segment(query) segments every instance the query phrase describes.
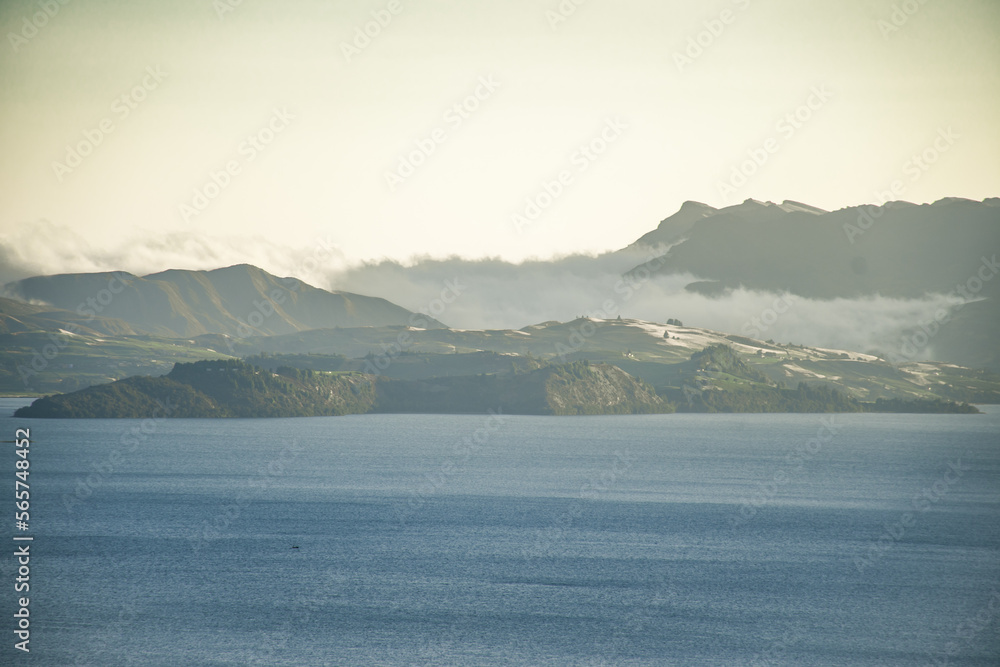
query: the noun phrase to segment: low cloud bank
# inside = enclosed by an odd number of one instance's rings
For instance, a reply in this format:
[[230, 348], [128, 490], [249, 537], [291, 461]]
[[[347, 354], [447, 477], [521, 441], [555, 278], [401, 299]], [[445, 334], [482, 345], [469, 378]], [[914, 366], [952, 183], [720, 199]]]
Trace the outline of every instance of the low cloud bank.
[[[556, 260], [512, 264], [498, 260], [426, 259], [409, 266], [389, 261], [352, 267], [329, 275], [326, 287], [384, 297], [411, 309], [418, 309], [439, 293], [445, 281], [456, 281], [464, 288], [461, 295], [438, 319], [455, 328], [495, 329], [518, 328], [548, 320], [567, 321], [582, 315], [635, 318], [659, 322], [677, 318], [685, 324], [774, 341], [867, 352], [892, 352], [898, 349], [904, 332], [950, 305], [944, 295], [932, 295], [919, 300], [891, 299], [877, 296], [851, 299], [818, 300], [745, 289], [737, 289], [715, 299], [685, 290], [685, 286], [700, 279], [692, 275], [681, 275], [623, 278], [624, 273], [650, 257], [637, 253], [623, 252], [596, 257], [574, 256]], [[928, 347], [919, 358], [933, 356], [933, 348]]]
[[[689, 325], [777, 341], [866, 352], [897, 352], [905, 331], [932, 319], [935, 313], [950, 305], [944, 295], [931, 295], [919, 300], [890, 299], [876, 296], [857, 299], [812, 300], [790, 295], [738, 289], [713, 299], [684, 289], [699, 277], [688, 275], [622, 277], [630, 269], [652, 258], [647, 251], [623, 251], [597, 256], [575, 256], [514, 264], [496, 259], [419, 259], [407, 264], [389, 260], [350, 266], [340, 251], [327, 239], [318, 238], [303, 248], [283, 247], [255, 238], [223, 238], [192, 232], [126, 238], [116, 247], [97, 248], [66, 227], [42, 221], [26, 226], [0, 240], [0, 284], [42, 274], [125, 270], [140, 276], [168, 269], [212, 269], [248, 262], [279, 276], [294, 276], [319, 287], [381, 297], [412, 310], [422, 310], [437, 299], [446, 284], [457, 286], [461, 295], [435, 316], [451, 327], [471, 329], [515, 329], [549, 320], [567, 321], [582, 316], [638, 318], [658, 322], [676, 318]], [[917, 358], [934, 358], [933, 346], [927, 346]]]
[[[208, 270], [245, 263], [252, 264], [280, 277], [294, 276], [313, 284], [323, 281], [330, 272], [342, 269], [347, 265], [343, 253], [327, 238], [317, 238], [304, 247], [295, 248], [276, 245], [261, 238], [233, 237], [217, 237], [195, 231], [153, 235], [131, 234], [112, 246], [97, 247], [68, 227], [44, 220], [20, 226], [11, 234], [0, 238], [0, 284], [38, 275], [111, 271], [126, 271], [140, 276], [171, 269]], [[310, 261], [313, 257], [322, 257], [322, 262]]]

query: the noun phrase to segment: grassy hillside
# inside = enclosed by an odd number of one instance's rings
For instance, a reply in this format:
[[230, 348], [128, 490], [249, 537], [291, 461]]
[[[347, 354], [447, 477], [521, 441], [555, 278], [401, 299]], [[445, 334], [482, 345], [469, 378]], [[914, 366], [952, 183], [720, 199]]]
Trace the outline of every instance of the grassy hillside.
[[377, 410], [383, 412], [426, 412], [481, 413], [491, 409], [511, 414], [562, 415], [628, 414], [673, 412], [673, 407], [656, 394], [652, 387], [613, 366], [576, 362], [568, 364], [547, 366], [525, 373], [447, 377], [413, 381], [395, 380], [381, 380], [378, 384]]
[[169, 372], [174, 363], [220, 358], [220, 353], [197, 345], [188, 340], [168, 339], [151, 336], [125, 336], [113, 337], [62, 333], [23, 332], [10, 334], [0, 334], [0, 395], [30, 396], [69, 392], [137, 375], [160, 375]]
[[369, 412], [374, 404], [375, 392], [372, 379], [359, 375], [336, 375], [282, 368], [277, 374], [261, 370], [237, 360], [214, 360], [176, 365], [169, 375], [161, 377], [135, 377], [66, 394], [39, 399], [16, 412], [17, 417], [39, 418], [239, 417], [284, 417], [338, 415]]
[[407, 324], [433, 328], [443, 326], [431, 317], [413, 313], [384, 299], [319, 289], [294, 278], [280, 278], [251, 265], [238, 265], [210, 271], [172, 270], [141, 277], [124, 272], [56, 275], [27, 278], [4, 286], [4, 293], [25, 302], [43, 302], [54, 307], [89, 317], [118, 318], [138, 333], [169, 337], [189, 337], [207, 334], [223, 334], [240, 337], [282, 334], [318, 328], [379, 326]]
[[[929, 361], [896, 366], [863, 352], [821, 349], [754, 339], [678, 324], [667, 325], [629, 319], [602, 320], [580, 319], [568, 323], [548, 322], [519, 330], [475, 331], [412, 328], [400, 326], [320, 329], [279, 336], [229, 337], [216, 335], [185, 339], [170, 339], [147, 336], [105, 336], [34, 332], [0, 335], [0, 392], [19, 394], [65, 392], [137, 374], [156, 375], [167, 373], [174, 363], [241, 355], [272, 371], [282, 365], [320, 371], [352, 371], [405, 380], [527, 372], [549, 363], [584, 361], [613, 365], [661, 390], [681, 390], [692, 376], [713, 382], [722, 389], [751, 384], [775, 387], [826, 386], [865, 403], [884, 399], [939, 399], [975, 403], [1000, 403], [1000, 375]], [[728, 346], [739, 358], [739, 374], [728, 373], [718, 357], [710, 365], [691, 358], [700, 351], [718, 345]]]
[[230, 417], [279, 417], [324, 416], [363, 413], [371, 410], [375, 399], [375, 390], [371, 378], [358, 374], [334, 374], [283, 367], [272, 373], [237, 360], [218, 360], [176, 365], [166, 379], [191, 386], [215, 401], [223, 414], [211, 415]]
[[636, 414], [674, 411], [674, 407], [658, 396], [653, 388], [641, 380], [637, 380], [624, 371], [614, 366], [603, 364], [592, 365], [586, 361], [549, 367], [536, 372], [544, 378], [545, 393], [550, 414], [561, 415], [600, 414]]
[[189, 386], [163, 377], [155, 378], [138, 376], [103, 385], [94, 386], [81, 391], [38, 399], [29, 406], [21, 408], [15, 413], [17, 417], [42, 418], [136, 418], [173, 416], [208, 417], [218, 410], [218, 406], [206, 395]]
[[582, 363], [546, 367], [525, 373], [471, 376], [414, 381], [383, 378], [355, 373], [342, 374], [283, 367], [271, 372], [237, 360], [216, 360], [177, 365], [168, 375], [156, 378], [136, 377], [71, 393], [43, 398], [17, 412], [18, 417], [116, 418], [121, 417], [272, 417], [321, 416], [373, 412], [484, 413], [489, 410], [515, 414], [619, 414], [668, 412], [673, 409], [650, 388], [615, 367]]
[[793, 388], [787, 388], [784, 382], [773, 380], [727, 345], [713, 345], [693, 355], [689, 362], [672, 366], [677, 370], [676, 386], [660, 387], [660, 393], [678, 404], [679, 411], [694, 412], [900, 412], [927, 413], [978, 413], [977, 409], [966, 404], [926, 397], [861, 400], [832, 383], [812, 383], [800, 382]]
[[34, 305], [11, 299], [0, 297], [0, 333], [6, 334], [11, 333], [66, 330], [95, 336], [104, 335], [118, 336], [136, 334], [135, 330], [123, 320], [86, 315], [73, 311], [46, 306]]
[[523, 356], [510, 353], [484, 352], [474, 352], [459, 354], [440, 354], [403, 351], [388, 363], [377, 355], [369, 354], [362, 358], [354, 359], [336, 354], [261, 354], [244, 357], [248, 363], [272, 370], [284, 365], [303, 369], [341, 372], [348, 371], [365, 372], [393, 378], [415, 380], [436, 377], [447, 377], [514, 372], [525, 372], [545, 366], [545, 362], [531, 356]]

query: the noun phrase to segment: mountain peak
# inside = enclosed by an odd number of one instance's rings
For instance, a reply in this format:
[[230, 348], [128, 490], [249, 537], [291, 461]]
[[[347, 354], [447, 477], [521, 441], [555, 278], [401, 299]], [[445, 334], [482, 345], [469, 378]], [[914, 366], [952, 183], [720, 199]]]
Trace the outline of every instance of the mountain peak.
[[791, 200], [784, 200], [779, 207], [788, 212], [803, 212], [818, 215], [823, 215], [829, 212], [823, 209], [799, 202]]
[[629, 247], [641, 246], [652, 247], [674, 244], [681, 240], [698, 221], [717, 213], [718, 209], [700, 202], [689, 200], [684, 202], [676, 213], [660, 222], [656, 229], [646, 234]]
[[936, 201], [931, 204], [933, 206], [939, 206], [955, 204], [959, 204], [974, 205], [978, 203], [974, 200], [960, 197], [946, 197]]
[[697, 211], [716, 211], [717, 209], [704, 203], [692, 200], [685, 200], [678, 211], [678, 214], [682, 212]]
[[748, 214], [765, 213], [769, 214], [788, 213], [807, 213], [813, 215], [824, 215], [830, 212], [823, 209], [792, 200], [785, 200], [780, 204], [770, 201], [763, 201], [749, 198], [741, 203], [721, 209], [720, 212], [740, 214]]
[[753, 213], [779, 211], [780, 207], [772, 202], [766, 202], [750, 198], [748, 198], [741, 203], [732, 205], [719, 209], [719, 213], [728, 214], [736, 214], [736, 215]]

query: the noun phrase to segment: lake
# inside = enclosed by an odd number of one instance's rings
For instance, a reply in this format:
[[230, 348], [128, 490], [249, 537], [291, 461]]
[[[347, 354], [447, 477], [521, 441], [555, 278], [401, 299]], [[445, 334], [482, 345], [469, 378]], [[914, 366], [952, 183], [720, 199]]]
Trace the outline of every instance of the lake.
[[[1000, 649], [1000, 408], [986, 405], [984, 415], [670, 415], [595, 417], [385, 415], [263, 420], [14, 420], [10, 414], [24, 399], [0, 399], [4, 440], [13, 440], [15, 428], [30, 427], [31, 530], [14, 529], [14, 499], [8, 495], [9, 536], [31, 535], [30, 655], [13, 649], [16, 562], [10, 551], [1, 560], [8, 622], [0, 664], [69, 665], [998, 665]], [[3, 455], [4, 485], [13, 488], [16, 458], [9, 443]]]

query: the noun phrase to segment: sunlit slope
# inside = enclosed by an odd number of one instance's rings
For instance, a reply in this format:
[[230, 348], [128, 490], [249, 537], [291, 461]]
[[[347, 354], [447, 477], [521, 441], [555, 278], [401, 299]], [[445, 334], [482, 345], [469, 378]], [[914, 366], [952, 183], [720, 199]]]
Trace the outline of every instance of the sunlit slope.
[[279, 278], [251, 265], [237, 265], [211, 271], [172, 270], [141, 277], [122, 272], [39, 276], [8, 284], [3, 288], [7, 295], [29, 303], [42, 303], [86, 317], [116, 318], [129, 324], [136, 332], [171, 337], [188, 337], [212, 333], [236, 336], [273, 335], [326, 327], [354, 327], [414, 324], [424, 327], [443, 326], [432, 318], [411, 312], [384, 299], [342, 292], [331, 292], [310, 286], [295, 278]]

